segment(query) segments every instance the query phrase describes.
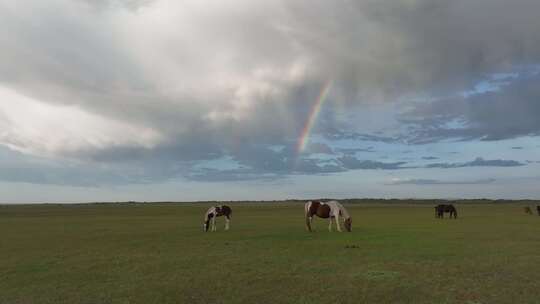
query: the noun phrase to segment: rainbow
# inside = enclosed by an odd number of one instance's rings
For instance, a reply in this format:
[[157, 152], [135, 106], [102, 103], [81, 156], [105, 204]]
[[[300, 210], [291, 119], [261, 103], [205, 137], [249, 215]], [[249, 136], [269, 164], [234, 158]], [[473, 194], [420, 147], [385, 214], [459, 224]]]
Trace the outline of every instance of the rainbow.
[[327, 99], [327, 96], [331, 86], [332, 81], [327, 81], [323, 86], [314, 105], [311, 110], [307, 120], [303, 128], [297, 143], [297, 154], [301, 154], [305, 150], [310, 134], [315, 123], [321, 110], [322, 106]]

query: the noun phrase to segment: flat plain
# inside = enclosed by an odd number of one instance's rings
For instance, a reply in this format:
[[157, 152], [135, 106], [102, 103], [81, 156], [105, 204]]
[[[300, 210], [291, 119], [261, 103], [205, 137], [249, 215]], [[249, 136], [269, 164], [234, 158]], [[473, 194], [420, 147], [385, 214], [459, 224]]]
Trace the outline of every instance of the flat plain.
[[223, 219], [218, 219], [218, 232], [202, 232], [203, 215], [210, 204], [167, 203], [143, 204], [19, 205], [0, 205], [0, 303], [243, 303], [540, 303], [540, 215], [525, 215], [521, 204], [457, 204], [459, 215], [458, 220], [435, 219], [433, 204], [345, 204], [353, 218], [353, 231], [349, 233], [328, 232], [326, 220], [315, 218], [315, 232], [309, 233], [304, 229], [303, 204], [296, 202], [254, 203], [231, 203], [233, 212], [230, 232], [223, 231]]

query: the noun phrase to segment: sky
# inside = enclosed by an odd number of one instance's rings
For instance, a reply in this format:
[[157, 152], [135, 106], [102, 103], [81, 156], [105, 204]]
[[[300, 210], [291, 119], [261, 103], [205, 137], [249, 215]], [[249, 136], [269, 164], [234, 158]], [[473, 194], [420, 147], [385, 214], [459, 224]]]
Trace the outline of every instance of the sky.
[[540, 1], [534, 0], [345, 0], [330, 1], [316, 0], [47, 0], [0, 0], [0, 203], [41, 203], [45, 202], [247, 200], [335, 198], [471, 198], [540, 199], [540, 17]]

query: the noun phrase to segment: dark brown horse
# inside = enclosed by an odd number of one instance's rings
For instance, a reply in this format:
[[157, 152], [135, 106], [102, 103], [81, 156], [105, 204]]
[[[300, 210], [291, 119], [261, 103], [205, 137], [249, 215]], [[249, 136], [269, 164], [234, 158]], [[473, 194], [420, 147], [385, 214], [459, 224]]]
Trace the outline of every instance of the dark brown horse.
[[537, 206], [537, 212], [540, 217], [540, 206]]
[[440, 204], [436, 206], [435, 207], [435, 214], [436, 218], [444, 218], [444, 213], [450, 213], [450, 218], [454, 217], [455, 220], [457, 217], [457, 211], [455, 207], [451, 204]]
[[232, 209], [228, 206], [224, 205], [220, 205], [218, 206], [212, 207], [208, 209], [204, 217], [204, 231], [208, 231], [210, 227], [210, 222], [212, 225], [212, 227], [211, 231], [216, 231], [216, 218], [221, 216], [225, 216], [225, 230], [229, 230], [229, 226], [231, 218], [232, 213]]

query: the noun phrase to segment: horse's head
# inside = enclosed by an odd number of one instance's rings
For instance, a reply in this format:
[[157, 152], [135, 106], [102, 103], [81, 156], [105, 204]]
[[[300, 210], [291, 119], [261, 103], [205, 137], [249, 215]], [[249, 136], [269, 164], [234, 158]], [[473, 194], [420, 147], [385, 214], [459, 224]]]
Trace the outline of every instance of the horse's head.
[[344, 224], [345, 227], [348, 232], [351, 232], [352, 230], [352, 218], [348, 217], [350, 218], [345, 219]]
[[204, 231], [207, 232], [209, 228], [209, 226], [210, 220], [208, 219], [204, 222], [203, 227]]

